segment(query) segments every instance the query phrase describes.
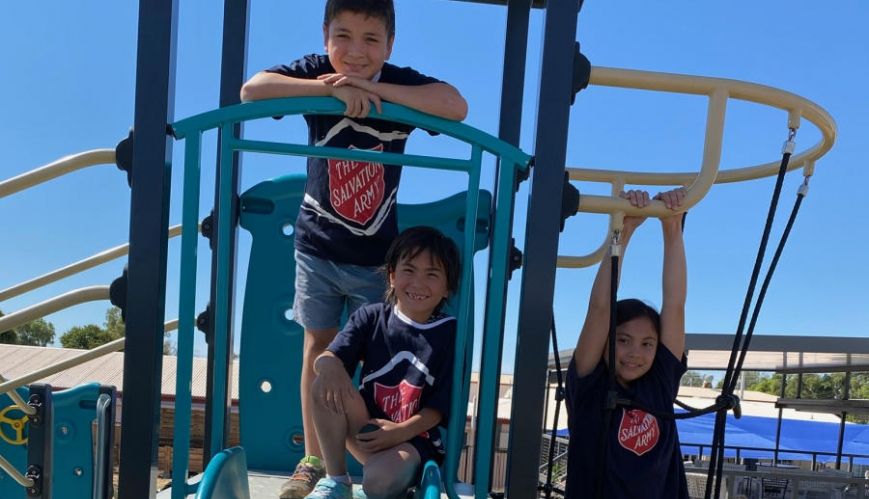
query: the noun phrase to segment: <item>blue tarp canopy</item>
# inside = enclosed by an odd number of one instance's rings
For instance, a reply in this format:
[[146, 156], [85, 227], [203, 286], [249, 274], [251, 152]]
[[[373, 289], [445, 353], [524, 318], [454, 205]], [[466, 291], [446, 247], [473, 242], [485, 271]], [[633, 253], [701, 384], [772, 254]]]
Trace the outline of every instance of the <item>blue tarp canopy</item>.
[[[804, 420], [782, 419], [779, 459], [794, 460], [812, 460], [812, 452], [826, 452], [832, 455], [818, 455], [817, 461], [834, 461], [837, 448], [840, 425], [838, 423]], [[747, 416], [737, 419], [728, 413], [727, 420], [725, 442], [727, 446], [734, 447], [771, 449], [768, 451], [740, 450], [741, 457], [764, 458], [772, 459], [776, 436], [777, 418], [754, 416]], [[714, 413], [698, 417], [677, 421], [678, 430], [683, 454], [699, 455], [699, 446], [704, 445], [703, 454], [709, 454], [715, 419]], [[845, 427], [843, 455], [854, 454], [869, 456], [869, 425], [847, 423]], [[869, 457], [854, 458], [854, 463], [869, 464]], [[558, 436], [568, 436], [568, 429], [558, 430]], [[727, 449], [725, 455], [735, 457], [735, 449]]]

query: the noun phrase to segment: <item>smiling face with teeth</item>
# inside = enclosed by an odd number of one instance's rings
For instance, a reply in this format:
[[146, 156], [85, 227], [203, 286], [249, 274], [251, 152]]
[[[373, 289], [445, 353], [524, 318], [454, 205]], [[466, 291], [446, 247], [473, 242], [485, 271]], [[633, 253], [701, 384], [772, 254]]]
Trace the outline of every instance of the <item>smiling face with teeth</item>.
[[[616, 341], [616, 350], [615, 355], [616, 367], [615, 371], [617, 380], [622, 386], [626, 386], [644, 375], [651, 367], [654, 360], [658, 342], [658, 334], [651, 320], [646, 317], [638, 317], [619, 324], [615, 329]], [[604, 353], [604, 359], [608, 364], [608, 344]]]
[[389, 283], [395, 298], [395, 307], [408, 317], [419, 323], [425, 323], [442, 301], [448, 297], [448, 287], [446, 273], [442, 262], [432, 256], [429, 251], [423, 250], [411, 258], [402, 258], [389, 274]]
[[336, 72], [348, 76], [355, 76], [369, 81], [379, 72], [391, 54], [395, 34], [389, 33], [385, 20], [375, 16], [346, 10], [338, 13], [333, 19], [323, 26], [324, 43], [330, 61]]

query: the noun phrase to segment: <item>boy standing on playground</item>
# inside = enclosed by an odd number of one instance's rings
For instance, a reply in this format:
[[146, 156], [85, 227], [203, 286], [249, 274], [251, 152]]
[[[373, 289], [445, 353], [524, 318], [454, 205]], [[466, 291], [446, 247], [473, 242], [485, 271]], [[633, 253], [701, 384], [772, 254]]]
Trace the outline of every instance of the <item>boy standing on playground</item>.
[[[615, 371], [617, 398], [631, 400], [659, 414], [672, 414], [681, 376], [686, 372], [685, 341], [686, 262], [679, 209], [686, 193], [683, 188], [656, 195], [674, 214], [661, 218], [664, 247], [661, 314], [638, 299], [619, 300], [615, 305], [615, 365], [610, 365], [608, 335], [611, 301], [611, 260], [609, 254], [603, 259], [593, 284], [586, 317], [567, 375], [567, 401], [569, 433], [566, 497], [669, 499], [689, 498], [675, 420], [657, 417], [637, 408], [617, 406], [614, 410], [604, 411], [609, 389], [609, 371]], [[643, 222], [645, 217], [625, 216], [619, 242], [625, 250], [633, 233]], [[649, 204], [649, 195], [643, 191], [630, 191], [624, 195], [634, 206], [642, 208]]]
[[[296, 291], [293, 309], [295, 318], [304, 328], [304, 349], [300, 388], [306, 453], [282, 491], [281, 498], [302, 498], [311, 491], [324, 472], [320, 462], [321, 452], [312, 418], [311, 403], [311, 384], [314, 378], [313, 363], [335, 336], [345, 306], [350, 314], [362, 304], [381, 301], [384, 290], [383, 280], [377, 271], [391, 242], [397, 235], [396, 199], [401, 166], [360, 161], [308, 158], [306, 193], [295, 226]], [[316, 145], [402, 153], [412, 126], [367, 117], [372, 105], [379, 113], [384, 100], [448, 119], [463, 120], [467, 113], [467, 104], [457, 90], [450, 85], [406, 67], [399, 67], [386, 63], [392, 51], [395, 33], [395, 14], [392, 0], [326, 0], [323, 30], [326, 55], [308, 55], [288, 65], [278, 65], [255, 75], [241, 88], [242, 101], [297, 96], [333, 96], [346, 104], [344, 116], [305, 116], [309, 131], [309, 143]]]

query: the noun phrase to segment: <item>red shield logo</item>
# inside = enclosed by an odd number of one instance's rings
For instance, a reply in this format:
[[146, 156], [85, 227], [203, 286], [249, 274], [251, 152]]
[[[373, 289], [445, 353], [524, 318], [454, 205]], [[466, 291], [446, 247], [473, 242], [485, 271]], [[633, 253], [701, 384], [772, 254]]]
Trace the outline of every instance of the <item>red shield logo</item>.
[[[384, 167], [383, 163], [365, 162], [342, 159], [327, 159], [328, 166], [330, 197], [331, 204], [336, 213], [347, 220], [363, 225], [370, 221], [382, 204], [385, 194]], [[382, 151], [384, 146], [380, 144], [371, 150]]]
[[401, 423], [418, 412], [420, 404], [420, 399], [422, 392], [422, 387], [413, 385], [403, 379], [398, 385], [389, 386], [374, 382], [374, 396], [375, 402], [384, 412], [390, 420], [397, 423]]
[[619, 442], [622, 447], [640, 456], [652, 450], [658, 442], [660, 437], [660, 431], [657, 419], [652, 415], [637, 409], [623, 410], [622, 420], [619, 426], [618, 437]]

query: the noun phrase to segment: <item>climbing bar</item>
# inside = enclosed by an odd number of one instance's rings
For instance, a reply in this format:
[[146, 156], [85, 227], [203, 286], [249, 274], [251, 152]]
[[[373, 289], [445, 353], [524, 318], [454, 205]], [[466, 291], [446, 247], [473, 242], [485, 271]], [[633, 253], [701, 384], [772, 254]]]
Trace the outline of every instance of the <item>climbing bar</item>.
[[[7, 394], [17, 407], [27, 415], [29, 416], [35, 414], [36, 410], [25, 402], [22, 397], [14, 389], [7, 392]], [[4, 383], [8, 380], [0, 374], [0, 383]]]
[[97, 149], [67, 156], [31, 171], [0, 182], [0, 198], [2, 198], [77, 170], [92, 166], [105, 164], [114, 165], [115, 161], [115, 149]]
[[79, 304], [92, 301], [107, 300], [109, 296], [109, 286], [90, 286], [65, 293], [13, 313], [0, 317], [0, 330], [10, 330], [50, 314], [70, 307]]
[[[125, 255], [129, 253], [129, 244], [127, 243], [103, 251], [92, 256], [40, 276], [2, 290], [0, 290], [0, 302], [33, 290], [43, 286], [57, 281], [69, 276], [74, 275]], [[170, 239], [178, 236], [181, 232], [181, 225], [177, 225], [170, 228], [167, 235]]]
[[27, 477], [22, 474], [7, 460], [0, 454], [0, 468], [4, 471], [11, 477], [19, 484], [23, 487], [28, 488], [32, 487], [35, 482], [31, 479]]
[[[832, 117], [820, 106], [800, 96], [769, 86], [727, 79], [599, 67], [594, 67], [591, 74], [591, 84], [596, 85], [709, 96], [703, 156], [699, 172], [661, 173], [608, 170], [571, 167], [567, 168], [571, 180], [618, 184], [684, 186], [688, 189], [682, 206], [686, 211], [703, 198], [714, 183], [729, 183], [759, 178], [776, 174], [779, 165], [777, 161], [741, 168], [719, 171], [726, 104], [729, 99], [743, 100], [782, 109], [788, 113], [788, 128], [795, 132], [803, 118], [814, 124], [822, 135], [817, 144], [791, 158], [788, 170], [803, 167], [806, 175], [812, 175], [816, 160], [828, 152], [835, 141], [836, 125]], [[618, 197], [618, 189], [614, 189], [610, 196], [582, 194], [577, 211], [610, 214], [620, 211], [627, 215], [662, 216], [670, 213], [661, 201], [653, 200], [648, 207], [641, 209], [632, 207], [628, 201]], [[606, 241], [596, 250], [586, 256], [559, 256], [558, 265], [562, 267], [582, 267], [592, 265], [601, 259], [605, 252]]]

